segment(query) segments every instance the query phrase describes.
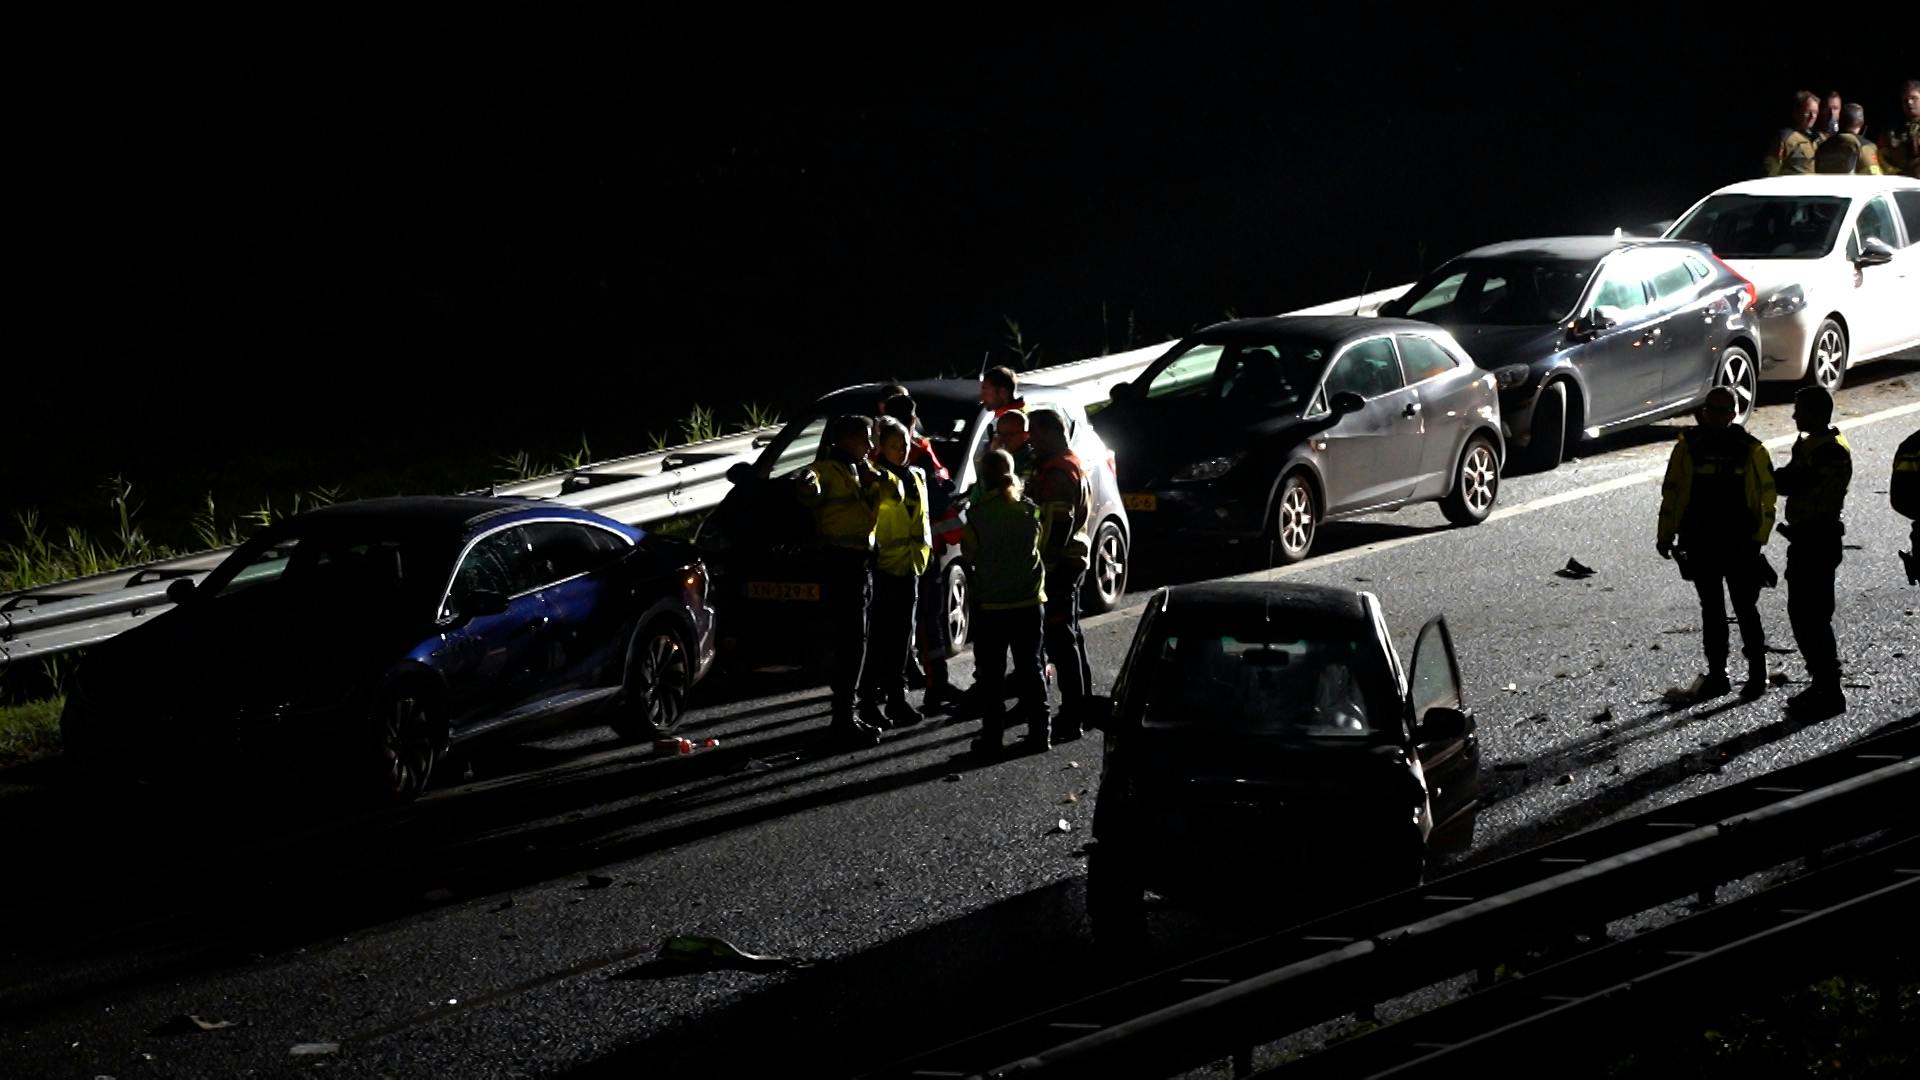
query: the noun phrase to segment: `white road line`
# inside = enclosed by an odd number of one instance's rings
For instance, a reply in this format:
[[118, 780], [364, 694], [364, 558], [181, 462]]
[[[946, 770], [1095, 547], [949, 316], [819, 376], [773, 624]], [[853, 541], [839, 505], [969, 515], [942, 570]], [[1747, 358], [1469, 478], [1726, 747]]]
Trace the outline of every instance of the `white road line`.
[[[1312, 558], [1283, 568], [1257, 571], [1219, 580], [1234, 581], [1261, 581], [1288, 578], [1453, 533], [1453, 529], [1442, 529], [1368, 544]], [[1610, 493], [1643, 483], [1660, 481], [1665, 475], [1665, 462], [1660, 466], [1496, 510], [1489, 515], [1487, 523], [1511, 518]], [[1844, 431], [1867, 427], [1920, 412], [1920, 401], [1886, 409], [1860, 417], [1840, 420], [1835, 425]], [[1790, 445], [1798, 438], [1798, 432], [1763, 440], [1763, 445], [1772, 451]], [[1112, 618], [1133, 614], [1128, 611], [1120, 611], [1083, 621], [1083, 625], [1096, 625]]]

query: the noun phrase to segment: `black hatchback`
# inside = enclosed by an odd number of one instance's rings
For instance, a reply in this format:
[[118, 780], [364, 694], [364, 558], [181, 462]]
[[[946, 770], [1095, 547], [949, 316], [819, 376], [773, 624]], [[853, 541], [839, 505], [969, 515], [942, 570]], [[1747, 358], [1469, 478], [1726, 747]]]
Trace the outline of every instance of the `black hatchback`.
[[1202, 901], [1258, 896], [1264, 901], [1352, 899], [1414, 885], [1422, 879], [1429, 849], [1461, 849], [1472, 842], [1480, 783], [1480, 754], [1474, 721], [1464, 708], [1450, 635], [1443, 619], [1432, 619], [1419, 633], [1411, 669], [1403, 669], [1374, 594], [1285, 582], [1235, 582], [1163, 588], [1149, 600], [1115, 685], [1093, 827], [1086, 900], [1097, 933], [1138, 931], [1145, 890]]
[[1616, 236], [1578, 236], [1511, 241], [1479, 248], [1448, 261], [1380, 310], [1380, 315], [1426, 321], [1449, 329], [1480, 366], [1494, 373], [1500, 390], [1500, 411], [1517, 461], [1533, 469], [1551, 469], [1583, 439], [1656, 421], [1694, 409], [1715, 385], [1732, 388], [1742, 424], [1750, 412], [1757, 392], [1760, 335], [1752, 315], [1755, 287], [1700, 244]]

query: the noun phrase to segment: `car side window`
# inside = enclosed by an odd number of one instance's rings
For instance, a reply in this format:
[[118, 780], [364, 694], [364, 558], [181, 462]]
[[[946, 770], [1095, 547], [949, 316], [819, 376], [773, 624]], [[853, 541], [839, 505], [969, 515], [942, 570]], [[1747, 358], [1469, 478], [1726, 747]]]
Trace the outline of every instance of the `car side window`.
[[1396, 339], [1408, 383], [1412, 384], [1443, 375], [1454, 370], [1457, 366], [1455, 359], [1434, 341], [1424, 335], [1412, 334], [1400, 334]]
[[1410, 307], [1406, 313], [1408, 317], [1415, 316], [1428, 310], [1442, 307], [1453, 302], [1466, 278], [1467, 272], [1463, 270], [1450, 275], [1438, 283]]
[[588, 525], [565, 522], [540, 522], [526, 527], [532, 554], [533, 576], [536, 585], [543, 586], [596, 570], [615, 560], [621, 553], [609, 544], [618, 540], [606, 530]]
[[820, 445], [829, 417], [824, 414], [813, 418], [794, 429], [792, 438], [783, 444], [776, 444], [769, 475], [774, 478], [785, 478], [812, 464], [819, 457]]
[[1866, 239], [1877, 239], [1896, 249], [1900, 246], [1899, 232], [1894, 220], [1894, 210], [1884, 195], [1873, 199], [1862, 209], [1857, 226], [1859, 238], [1863, 247]]
[[1364, 398], [1373, 398], [1399, 390], [1404, 384], [1400, 368], [1391, 339], [1387, 337], [1377, 337], [1354, 344], [1344, 351], [1328, 373], [1325, 384], [1325, 400], [1329, 402], [1334, 394], [1351, 391]]
[[1183, 396], [1201, 391], [1209, 384], [1219, 363], [1224, 347], [1219, 345], [1198, 345], [1175, 359], [1153, 377], [1144, 389], [1144, 396], [1149, 399]]
[[1595, 309], [1603, 307], [1617, 309], [1623, 313], [1631, 313], [1647, 305], [1642, 276], [1634, 265], [1623, 260], [1608, 266], [1594, 294], [1593, 305]]
[[1659, 262], [1649, 266], [1652, 275], [1649, 280], [1655, 300], [1666, 307], [1691, 297], [1695, 284], [1694, 277], [1684, 259], [1664, 257]]
[[510, 597], [534, 589], [532, 554], [525, 530], [519, 527], [510, 527], [483, 537], [468, 550], [455, 574], [452, 597], [456, 604], [463, 597], [478, 591], [494, 592]]
[[1892, 195], [1905, 227], [1906, 245], [1910, 246], [1920, 242], [1920, 190], [1912, 189], [1903, 189]]
[[1712, 270], [1705, 261], [1695, 256], [1689, 255], [1684, 257], [1684, 262], [1694, 279], [1703, 282], [1714, 276]]

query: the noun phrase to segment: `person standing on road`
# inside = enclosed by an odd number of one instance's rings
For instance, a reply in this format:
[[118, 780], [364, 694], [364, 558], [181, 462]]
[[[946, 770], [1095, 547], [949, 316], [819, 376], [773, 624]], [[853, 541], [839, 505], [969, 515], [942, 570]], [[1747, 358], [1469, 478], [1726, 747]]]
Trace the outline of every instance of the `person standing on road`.
[[861, 717], [855, 716], [855, 696], [862, 686], [861, 674], [866, 652], [874, 535], [878, 505], [884, 489], [881, 477], [868, 461], [873, 448], [867, 417], [844, 415], [833, 418], [825, 429], [822, 455], [796, 477], [799, 501], [813, 511], [816, 534], [823, 547], [823, 585], [829, 643], [833, 655], [829, 676], [832, 699], [829, 733], [836, 742], [851, 746], [876, 746], [880, 732], [866, 717], [879, 715], [875, 703], [862, 701]]
[[944, 612], [941, 552], [949, 545], [957, 545], [961, 536], [952, 475], [937, 455], [930, 440], [917, 430], [917, 404], [905, 393], [888, 398], [882, 409], [884, 415], [900, 421], [911, 435], [907, 464], [922, 471], [927, 487], [926, 505], [931, 527], [929, 563], [919, 580], [916, 608], [916, 648], [905, 664], [907, 682], [924, 688], [921, 710], [950, 709], [962, 699], [949, 680]]
[[1764, 175], [1771, 176], [1786, 174], [1811, 174], [1814, 170], [1814, 155], [1824, 136], [1816, 131], [1821, 106], [1820, 99], [1810, 92], [1803, 90], [1796, 93], [1791, 119], [1794, 126], [1782, 130], [1764, 163]]
[[1839, 715], [1846, 707], [1832, 619], [1835, 611], [1835, 579], [1842, 557], [1844, 500], [1852, 474], [1852, 452], [1842, 432], [1832, 426], [1833, 398], [1826, 389], [1809, 385], [1795, 394], [1793, 418], [1801, 435], [1792, 448], [1789, 464], [1775, 471], [1776, 489], [1788, 499], [1781, 533], [1789, 538], [1787, 578], [1789, 618], [1811, 682], [1809, 688], [1789, 699], [1788, 708], [1797, 718], [1818, 719]]
[[1729, 641], [1725, 615], [1729, 596], [1739, 628], [1748, 671], [1739, 696], [1749, 701], [1762, 695], [1767, 687], [1765, 642], [1757, 600], [1768, 573], [1761, 552], [1774, 527], [1776, 496], [1770, 458], [1763, 444], [1733, 420], [1737, 407], [1734, 393], [1724, 386], [1711, 389], [1700, 412], [1698, 426], [1683, 431], [1672, 451], [1663, 484], [1656, 548], [1662, 559], [1678, 559], [1683, 577], [1690, 578], [1699, 597], [1707, 671], [1675, 696], [1691, 703], [1717, 698], [1731, 690], [1727, 669]]
[[1910, 532], [1910, 549], [1900, 553], [1904, 563], [1909, 585], [1920, 585], [1920, 428], [1900, 443], [1893, 465], [1889, 494], [1892, 509], [1914, 522]]
[[905, 667], [915, 634], [914, 616], [919, 579], [929, 564], [931, 551], [926, 478], [920, 469], [907, 465], [909, 438], [907, 427], [893, 417], [880, 417], [876, 425], [881, 478], [875, 530], [876, 560], [863, 698], [884, 711], [878, 716], [862, 716], [865, 721], [879, 727], [906, 727], [924, 718], [906, 699]]
[[1070, 447], [1062, 414], [1056, 409], [1037, 408], [1029, 416], [1029, 434], [1037, 465], [1028, 493], [1046, 518], [1045, 545], [1041, 554], [1045, 571], [1044, 640], [1046, 658], [1053, 664], [1061, 695], [1061, 708], [1051, 727], [1054, 743], [1078, 740], [1084, 733], [1086, 699], [1091, 687], [1091, 671], [1079, 622], [1079, 598], [1090, 555], [1091, 488], [1082, 463]]
[[1920, 80], [1909, 80], [1905, 85], [1903, 103], [1905, 120], [1903, 130], [1891, 130], [1883, 133], [1878, 147], [1884, 173], [1902, 175], [1912, 178], [1920, 178]]
[[1012, 652], [1013, 691], [1019, 700], [1017, 719], [1026, 722], [1026, 745], [1033, 750], [1046, 750], [1050, 745], [1049, 715], [1042, 666], [1042, 606], [1046, 597], [1041, 553], [1045, 528], [1040, 509], [1024, 497], [1010, 454], [994, 449], [981, 458], [980, 493], [970, 507], [962, 541], [963, 552], [976, 572], [980, 612], [974, 644], [975, 674], [974, 692], [981, 715], [981, 729], [971, 748], [975, 755], [990, 759], [1000, 756], [1005, 726], [1005, 667]]

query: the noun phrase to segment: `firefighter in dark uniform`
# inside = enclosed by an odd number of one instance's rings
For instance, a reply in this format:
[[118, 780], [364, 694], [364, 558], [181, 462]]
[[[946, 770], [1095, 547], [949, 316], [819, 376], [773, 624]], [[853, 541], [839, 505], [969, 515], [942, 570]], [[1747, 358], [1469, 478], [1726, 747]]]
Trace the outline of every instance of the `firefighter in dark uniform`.
[[[832, 658], [829, 680], [832, 697], [830, 735], [845, 745], [875, 745], [879, 740], [879, 728], [855, 716], [855, 695], [860, 689], [867, 635], [875, 523], [884, 488], [879, 474], [868, 461], [873, 448], [869, 423], [865, 416], [837, 415], [827, 426], [820, 457], [796, 478], [799, 500], [813, 511], [816, 535], [822, 546], [823, 588]], [[862, 712], [876, 713], [879, 702], [866, 702]]]
[[1820, 99], [1804, 89], [1796, 94], [1792, 117], [1795, 126], [1782, 130], [1764, 164], [1764, 175], [1771, 176], [1790, 174], [1809, 174], [1814, 172], [1815, 154], [1824, 136], [1815, 130], [1821, 108]]
[[1894, 511], [1914, 521], [1910, 534], [1910, 549], [1900, 553], [1904, 563], [1909, 584], [1920, 585], [1920, 430], [1916, 430], [1901, 443], [1895, 455], [1890, 486], [1890, 500]]
[[1761, 552], [1774, 527], [1776, 498], [1771, 461], [1763, 444], [1733, 421], [1737, 403], [1731, 389], [1716, 386], [1707, 396], [1696, 427], [1683, 431], [1670, 456], [1663, 487], [1656, 547], [1662, 558], [1680, 558], [1683, 575], [1691, 579], [1699, 596], [1707, 671], [1682, 692], [1689, 703], [1725, 695], [1731, 688], [1727, 671], [1729, 640], [1725, 616], [1727, 598], [1731, 599], [1747, 664], [1741, 697], [1750, 700], [1764, 694], [1767, 684], [1765, 642], [1757, 600], [1765, 574]]
[[1061, 709], [1052, 726], [1055, 743], [1079, 739], [1084, 732], [1086, 698], [1091, 689], [1091, 671], [1079, 622], [1079, 600], [1091, 550], [1089, 527], [1092, 505], [1090, 484], [1081, 461], [1070, 448], [1063, 415], [1055, 409], [1035, 409], [1029, 416], [1030, 442], [1037, 465], [1027, 493], [1047, 518], [1046, 544], [1041, 554], [1046, 573], [1043, 638], [1047, 659], [1053, 664], [1061, 695]]
[[1844, 500], [1852, 473], [1852, 452], [1844, 436], [1832, 426], [1833, 398], [1826, 389], [1812, 385], [1796, 392], [1793, 417], [1801, 436], [1792, 447], [1789, 464], [1775, 471], [1776, 488], [1788, 500], [1781, 532], [1789, 538], [1787, 571], [1789, 618], [1810, 679], [1811, 687], [1789, 699], [1789, 710], [1799, 717], [1817, 719], [1837, 715], [1846, 709], [1832, 619], [1835, 611], [1835, 577], [1842, 558]]
[[1883, 173], [1920, 179], [1920, 80], [1909, 80], [1905, 87], [1903, 103], [1905, 115], [1904, 128], [1884, 132], [1880, 140], [1879, 150]]
[[1845, 105], [1839, 115], [1839, 129], [1822, 141], [1815, 154], [1815, 172], [1822, 174], [1882, 175], [1876, 144], [1863, 138], [1864, 120], [1864, 108], [1856, 103]]

